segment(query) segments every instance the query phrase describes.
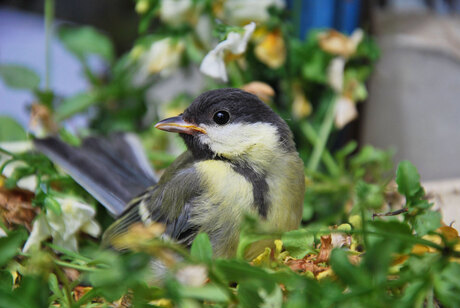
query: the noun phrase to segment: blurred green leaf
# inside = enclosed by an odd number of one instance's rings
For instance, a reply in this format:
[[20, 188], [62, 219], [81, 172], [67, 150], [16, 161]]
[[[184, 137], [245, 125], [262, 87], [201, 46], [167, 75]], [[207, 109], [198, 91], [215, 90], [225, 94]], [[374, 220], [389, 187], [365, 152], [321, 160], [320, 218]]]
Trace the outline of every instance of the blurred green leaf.
[[435, 276], [434, 283], [435, 295], [445, 307], [460, 307], [460, 263], [452, 262], [440, 273]]
[[222, 288], [212, 284], [208, 284], [201, 287], [181, 286], [181, 295], [186, 298], [190, 298], [207, 301], [218, 302], [224, 302], [229, 300], [228, 294], [222, 290]]
[[379, 185], [367, 183], [361, 180], [359, 180], [356, 184], [355, 188], [357, 197], [360, 203], [370, 208], [380, 208], [384, 203], [384, 197], [382, 189]]
[[351, 287], [364, 287], [369, 286], [369, 279], [365, 274], [360, 267], [355, 266], [351, 264], [345, 251], [341, 249], [333, 249], [330, 259], [330, 263], [333, 271], [345, 284]]
[[19, 89], [25, 89], [32, 90], [38, 88], [40, 82], [40, 78], [37, 73], [30, 69], [26, 67], [18, 65], [8, 64], [0, 65], [0, 76], [3, 80], [6, 85], [12, 88]]
[[0, 116], [0, 142], [26, 140], [27, 138], [26, 133], [24, 129], [17, 121], [10, 117], [6, 116]]
[[13, 289], [13, 278], [10, 272], [6, 270], [0, 270], [0, 290], [2, 290], [8, 292], [12, 291]]
[[398, 185], [398, 191], [402, 194], [406, 196], [406, 198], [410, 198], [414, 196], [418, 193], [421, 188], [420, 181], [420, 177], [416, 168], [411, 162], [407, 161], [403, 161], [399, 163], [396, 174], [396, 182]]
[[441, 213], [433, 211], [426, 211], [426, 212], [416, 216], [415, 219], [414, 228], [417, 233], [418, 236], [422, 236], [441, 227]]
[[290, 231], [283, 234], [281, 239], [285, 248], [293, 258], [302, 258], [308, 253], [315, 251], [314, 246], [314, 236], [307, 231], [309, 230], [303, 229], [296, 230]]
[[62, 211], [61, 206], [54, 198], [50, 196], [46, 196], [44, 200], [44, 204], [47, 209], [52, 211], [53, 212], [57, 215], [61, 215]]
[[239, 303], [241, 307], [248, 308], [259, 307], [263, 302], [263, 300], [259, 293], [260, 288], [261, 290], [260, 281], [253, 281], [247, 282], [248, 281], [238, 284], [238, 293]]
[[84, 92], [75, 95], [62, 101], [57, 108], [55, 114], [58, 121], [61, 121], [75, 114], [83, 111], [89, 107], [95, 104], [99, 101], [99, 94], [96, 92]]
[[31, 307], [42, 308], [49, 307], [48, 302], [49, 288], [46, 280], [39, 276], [24, 276], [19, 287], [14, 290], [14, 294], [16, 298], [20, 299], [23, 304], [26, 304], [22, 307]]
[[306, 79], [311, 80], [315, 82], [322, 83], [327, 83], [327, 69], [331, 56], [318, 49], [312, 50], [312, 52], [306, 60], [303, 65], [302, 69], [303, 77]]
[[92, 54], [98, 55], [100, 56], [109, 62], [112, 62], [114, 55], [114, 49], [111, 41], [109, 38], [93, 28], [88, 26], [82, 27], [61, 27], [58, 32], [59, 38], [67, 49], [79, 58], [83, 59]]
[[18, 253], [19, 249], [27, 238], [27, 232], [21, 228], [10, 232], [7, 237], [0, 238], [0, 266], [3, 266], [5, 264]]
[[192, 257], [193, 257], [200, 261], [205, 262], [210, 262], [212, 259], [213, 254], [212, 247], [209, 237], [206, 233], [199, 233], [195, 238], [192, 244], [190, 252]]

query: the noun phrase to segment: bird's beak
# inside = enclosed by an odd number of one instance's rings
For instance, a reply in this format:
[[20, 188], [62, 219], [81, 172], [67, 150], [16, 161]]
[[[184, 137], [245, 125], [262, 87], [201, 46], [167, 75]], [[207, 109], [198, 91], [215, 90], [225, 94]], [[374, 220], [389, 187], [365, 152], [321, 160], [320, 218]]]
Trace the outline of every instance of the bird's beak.
[[177, 117], [173, 117], [165, 119], [159, 122], [155, 125], [155, 128], [169, 132], [173, 132], [182, 133], [186, 134], [193, 135], [197, 133], [201, 133], [206, 134], [206, 130], [193, 124], [187, 122], [181, 117], [183, 116], [175, 116]]

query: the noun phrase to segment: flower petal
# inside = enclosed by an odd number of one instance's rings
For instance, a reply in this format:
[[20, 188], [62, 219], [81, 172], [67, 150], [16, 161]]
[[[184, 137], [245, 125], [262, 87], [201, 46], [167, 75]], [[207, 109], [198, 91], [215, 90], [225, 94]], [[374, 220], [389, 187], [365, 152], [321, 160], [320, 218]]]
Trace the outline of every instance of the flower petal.
[[213, 78], [222, 80], [223, 82], [227, 82], [228, 79], [222, 52], [216, 52], [213, 50], [207, 54], [203, 60], [200, 66], [200, 71], [205, 74]]
[[39, 215], [36, 219], [33, 224], [32, 231], [23, 248], [23, 252], [27, 252], [31, 249], [35, 249], [39, 247], [40, 243], [45, 239], [51, 235], [49, 227], [44, 215]]
[[355, 103], [350, 99], [343, 96], [336, 100], [335, 115], [335, 123], [336, 127], [340, 129], [356, 118], [358, 114]]
[[346, 64], [345, 58], [341, 57], [337, 57], [333, 59], [332, 59], [329, 65], [328, 70], [328, 81], [329, 85], [333, 88], [336, 93], [342, 93], [343, 89], [344, 81], [344, 74], [345, 62]]

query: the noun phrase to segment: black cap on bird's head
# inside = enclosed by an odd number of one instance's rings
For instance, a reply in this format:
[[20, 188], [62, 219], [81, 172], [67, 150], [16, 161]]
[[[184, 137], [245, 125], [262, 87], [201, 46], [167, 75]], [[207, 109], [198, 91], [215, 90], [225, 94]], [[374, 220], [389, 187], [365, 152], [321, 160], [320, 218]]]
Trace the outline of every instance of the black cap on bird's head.
[[163, 120], [154, 125], [159, 129], [171, 132], [178, 132], [185, 141], [187, 146], [195, 156], [202, 157], [228, 156], [226, 152], [232, 151], [241, 144], [247, 143], [264, 142], [260, 137], [269, 128], [274, 128], [280, 145], [287, 151], [293, 151], [295, 148], [290, 130], [286, 123], [268, 106], [260, 100], [257, 96], [239, 89], [228, 88], [208, 91], [197, 97], [192, 103], [181, 115]]

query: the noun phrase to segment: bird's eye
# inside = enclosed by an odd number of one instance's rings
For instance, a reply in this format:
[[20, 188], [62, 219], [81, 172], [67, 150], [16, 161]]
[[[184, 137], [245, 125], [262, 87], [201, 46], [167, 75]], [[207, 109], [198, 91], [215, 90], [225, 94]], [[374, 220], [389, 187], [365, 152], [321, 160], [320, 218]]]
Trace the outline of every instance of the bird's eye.
[[229, 121], [230, 117], [229, 113], [225, 111], [219, 111], [215, 113], [213, 117], [214, 122], [218, 124], [219, 125], [223, 125], [227, 123]]

